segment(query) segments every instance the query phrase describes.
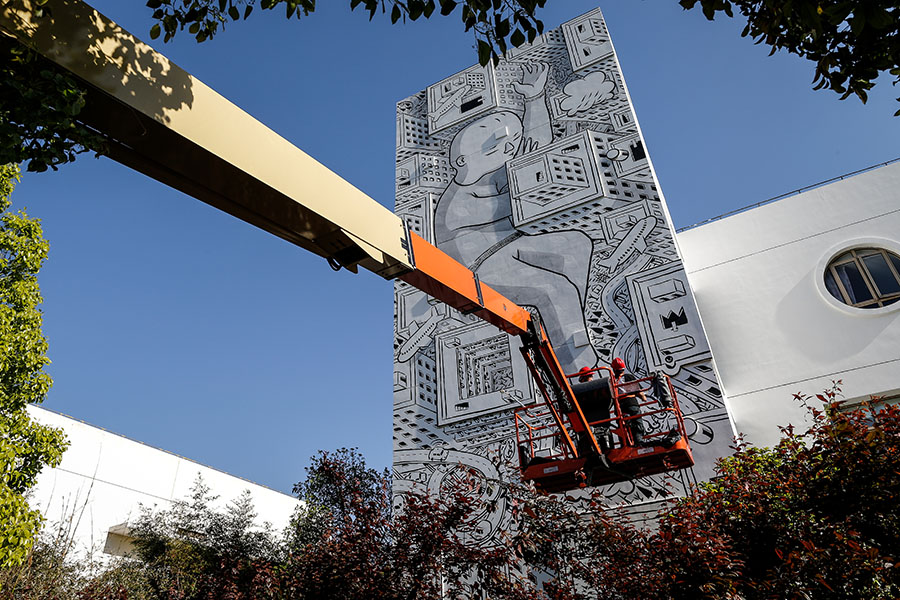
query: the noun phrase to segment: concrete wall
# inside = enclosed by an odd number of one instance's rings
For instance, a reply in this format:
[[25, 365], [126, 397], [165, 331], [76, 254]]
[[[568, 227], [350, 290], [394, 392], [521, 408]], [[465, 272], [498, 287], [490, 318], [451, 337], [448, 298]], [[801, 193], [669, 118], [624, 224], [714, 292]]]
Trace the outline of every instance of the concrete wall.
[[260, 523], [267, 520], [276, 528], [285, 527], [298, 504], [297, 499], [162, 450], [148, 446], [62, 415], [34, 406], [29, 406], [30, 415], [40, 423], [64, 429], [71, 443], [59, 468], [43, 470], [30, 499], [31, 507], [40, 509], [49, 522], [47, 526], [52, 531], [59, 525], [70, 527], [75, 551], [81, 553], [122, 550], [123, 537], [127, 537], [127, 525], [140, 515], [141, 507], [164, 509], [170, 508], [174, 500], [185, 499], [199, 474], [213, 493], [219, 495], [218, 504], [221, 509], [245, 490], [250, 490]]
[[[609, 485], [603, 492], [613, 506], [657, 499], [709, 476], [714, 459], [728, 450], [732, 432], [711, 364], [711, 355], [676, 247], [667, 209], [656, 180], [605, 22], [598, 9], [565, 23], [516, 51], [496, 66], [467, 68], [398, 103], [396, 212], [415, 231], [476, 272], [480, 279], [508, 298], [539, 313], [565, 370], [570, 373], [621, 357], [638, 377], [660, 370], [672, 376], [688, 419], [688, 430], [697, 463], [696, 468]], [[439, 491], [460, 475], [476, 472], [483, 478], [485, 512], [474, 521], [474, 539], [492, 544], [509, 516], [503, 496], [491, 480], [519, 478], [512, 409], [538, 400], [516, 340], [473, 317], [448, 308], [402, 282], [395, 284], [394, 464], [395, 492], [416, 488]], [[651, 423], [651, 432], [670, 427], [661, 420]], [[574, 491], [568, 497], [578, 503], [585, 495]]]
[[823, 276], [827, 262], [849, 248], [877, 246], [900, 255], [900, 163], [895, 163], [680, 233], [678, 241], [714, 355], [714, 359], [736, 427], [756, 444], [773, 444], [779, 437], [778, 425], [803, 423], [805, 412], [792, 398], [795, 392], [816, 393], [830, 386], [832, 380], [842, 380], [843, 395], [848, 399], [900, 389], [900, 302], [880, 309], [857, 309], [838, 302], [825, 289]]

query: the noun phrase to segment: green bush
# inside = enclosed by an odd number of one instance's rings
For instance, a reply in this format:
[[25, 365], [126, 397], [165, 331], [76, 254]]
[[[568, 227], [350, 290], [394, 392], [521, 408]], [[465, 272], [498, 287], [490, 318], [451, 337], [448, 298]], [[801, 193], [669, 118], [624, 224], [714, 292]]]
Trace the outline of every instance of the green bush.
[[[802, 432], [786, 427], [781, 442], [773, 448], [754, 448], [739, 441], [733, 455], [718, 462], [717, 477], [686, 498], [671, 500], [654, 529], [643, 529], [604, 509], [601, 492], [595, 489], [588, 510], [561, 497], [542, 494], [527, 485], [489, 482], [462, 475], [441, 499], [412, 495], [394, 499], [388, 474], [369, 469], [356, 451], [344, 450], [317, 455], [294, 491], [304, 502], [284, 534], [253, 526], [254, 510], [246, 494], [219, 511], [212, 509], [209, 489], [198, 479], [189, 498], [164, 511], [145, 512], [132, 529], [137, 540], [133, 558], [118, 560], [100, 574], [88, 574], [90, 566], [65, 560], [56, 547], [39, 542], [25, 566], [4, 573], [1, 600], [27, 598], [85, 600], [335, 599], [354, 598], [427, 600], [437, 598], [658, 600], [794, 598], [884, 600], [900, 597], [897, 554], [900, 547], [900, 408], [867, 406], [845, 411], [832, 389], [820, 395], [821, 407], [811, 407], [812, 399], [800, 397], [810, 410], [812, 425]], [[509, 535], [490, 549], [467, 542], [468, 519], [483, 509], [474, 499], [479, 485], [507, 485], [506, 498], [514, 513]]]
[[33, 486], [42, 467], [58, 465], [66, 445], [63, 431], [37, 424], [29, 416], [26, 408], [29, 403], [41, 403], [53, 382], [43, 369], [50, 360], [46, 357], [47, 343], [41, 331], [42, 315], [39, 306], [42, 301], [36, 277], [47, 255], [48, 245], [43, 238], [39, 221], [28, 217], [24, 212], [10, 212], [10, 196], [19, 178], [19, 169], [13, 165], [0, 166], [0, 570], [21, 564], [26, 558], [42, 519], [39, 513], [28, 506], [25, 495]]

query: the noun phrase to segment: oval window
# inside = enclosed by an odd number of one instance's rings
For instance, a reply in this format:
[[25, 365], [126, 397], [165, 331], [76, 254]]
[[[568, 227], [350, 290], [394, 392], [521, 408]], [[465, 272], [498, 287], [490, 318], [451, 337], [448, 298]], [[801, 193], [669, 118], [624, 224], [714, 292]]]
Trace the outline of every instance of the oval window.
[[841, 302], [850, 306], [867, 309], [884, 307], [900, 300], [900, 257], [889, 251], [877, 248], [856, 248], [841, 254], [832, 260], [826, 268], [824, 275], [825, 287], [831, 295]]

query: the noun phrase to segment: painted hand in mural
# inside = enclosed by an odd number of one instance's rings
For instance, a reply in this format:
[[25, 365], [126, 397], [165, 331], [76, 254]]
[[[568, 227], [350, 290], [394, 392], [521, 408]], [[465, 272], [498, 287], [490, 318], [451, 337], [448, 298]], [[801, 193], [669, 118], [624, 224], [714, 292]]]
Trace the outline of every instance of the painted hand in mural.
[[527, 138], [522, 145], [519, 151], [518, 155], [524, 155], [537, 150], [540, 145], [538, 141], [532, 138]]
[[546, 85], [549, 71], [549, 66], [545, 63], [524, 63], [522, 66], [522, 78], [521, 82], [513, 82], [513, 88], [528, 100], [538, 97], [543, 93]]
[[512, 82], [513, 89], [522, 94], [525, 98], [524, 114], [522, 118], [522, 124], [526, 137], [520, 154], [531, 152], [552, 142], [553, 137], [550, 125], [550, 118], [544, 94], [548, 79], [549, 67], [545, 62], [534, 62], [521, 64], [522, 74], [521, 82]]

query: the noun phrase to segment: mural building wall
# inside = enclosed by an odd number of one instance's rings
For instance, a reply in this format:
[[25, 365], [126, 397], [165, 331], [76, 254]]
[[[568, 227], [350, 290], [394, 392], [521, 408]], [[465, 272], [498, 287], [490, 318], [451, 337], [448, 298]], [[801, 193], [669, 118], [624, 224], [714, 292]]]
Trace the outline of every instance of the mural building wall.
[[[566, 372], [606, 364], [620, 356], [638, 378], [660, 370], [674, 379], [697, 464], [693, 469], [609, 485], [605, 491], [610, 505], [651, 502], [682, 491], [711, 475], [714, 458], [727, 453], [732, 431], [711, 362], [711, 354], [674, 240], [674, 236], [602, 14], [596, 10], [566, 23], [513, 52], [496, 66], [467, 68], [398, 103], [397, 124], [396, 211], [411, 229], [476, 272], [481, 280], [515, 302], [538, 311]], [[513, 408], [538, 400], [516, 340], [474, 317], [461, 314], [404, 283], [395, 282], [394, 458], [395, 493], [416, 489], [438, 492], [464, 471], [473, 470], [488, 480], [518, 478]], [[499, 486], [483, 485], [486, 510], [477, 526], [477, 538], [488, 544], [505, 525], [507, 509]], [[584, 500], [582, 491], [566, 494], [575, 503]]]

